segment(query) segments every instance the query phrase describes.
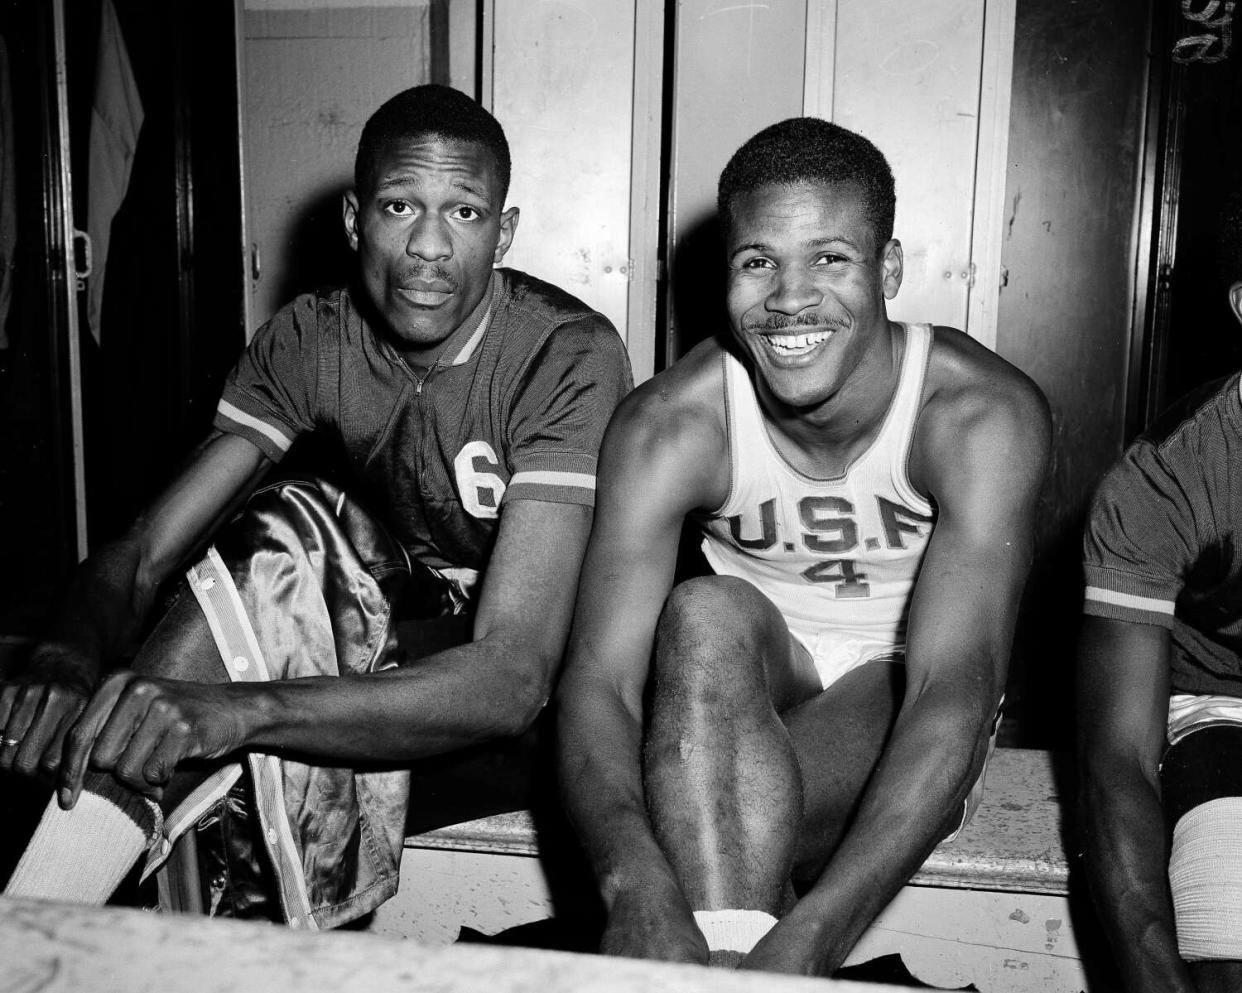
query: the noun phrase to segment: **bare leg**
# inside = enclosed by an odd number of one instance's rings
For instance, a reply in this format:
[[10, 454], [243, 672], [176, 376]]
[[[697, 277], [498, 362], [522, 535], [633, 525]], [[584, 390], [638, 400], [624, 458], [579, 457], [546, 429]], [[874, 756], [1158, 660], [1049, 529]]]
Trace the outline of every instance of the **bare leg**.
[[801, 704], [783, 715], [798, 762], [803, 786], [804, 810], [794, 869], [795, 882], [801, 886], [817, 879], [848, 827], [886, 743], [899, 710], [905, 686], [905, 666], [901, 661], [875, 660], [849, 672], [816, 697]]
[[[204, 615], [193, 595], [183, 589], [142, 647], [132, 664], [132, 669], [145, 675], [204, 683], [226, 683], [229, 678]], [[165, 788], [159, 804], [165, 813], [169, 813], [202, 782], [211, 770], [203, 768], [182, 768], [177, 771]], [[118, 783], [117, 789], [126, 789]]]
[[644, 761], [647, 799], [657, 839], [668, 856], [693, 910], [749, 909], [780, 913], [802, 817], [802, 785], [795, 752], [778, 712], [820, 691], [819, 681], [808, 655], [793, 643], [782, 616], [750, 583], [727, 577], [707, 577], [679, 585], [670, 596], [658, 625], [654, 660], [655, 682]]

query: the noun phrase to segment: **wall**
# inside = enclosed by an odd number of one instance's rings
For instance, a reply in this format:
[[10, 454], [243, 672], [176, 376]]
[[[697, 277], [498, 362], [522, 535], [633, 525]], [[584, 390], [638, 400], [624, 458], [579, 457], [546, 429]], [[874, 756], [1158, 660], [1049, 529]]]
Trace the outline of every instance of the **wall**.
[[654, 372], [660, 206], [661, 118], [664, 11], [658, 0], [482, 0], [483, 99], [506, 129], [515, 163], [509, 202], [523, 209], [515, 243], [505, 262], [563, 287], [608, 317], [625, 339], [637, 383]]
[[635, 4], [631, 2], [532, 0], [519, 4], [495, 3], [491, 109], [507, 130], [514, 166], [509, 203], [523, 208], [517, 236], [505, 263], [555, 283], [605, 314], [625, 337], [632, 248], [629, 243], [631, 143]]
[[402, 89], [430, 81], [429, 0], [371, 0], [364, 4], [337, 0], [244, 0], [243, 39], [243, 108], [248, 240], [258, 251], [258, 279], [252, 268], [249, 325], [251, 331], [297, 293], [342, 280], [349, 258], [340, 218], [340, 194], [351, 185], [354, 153], [364, 120], [386, 99]]
[[1146, 92], [1147, 5], [1127, 0], [1020, 0], [1017, 13], [1002, 265], [1007, 272], [998, 308], [998, 352], [1033, 377], [1053, 405], [1053, 459], [1040, 511], [1038, 556], [1014, 663], [1015, 712], [1028, 703], [1027, 733], [1064, 743], [1068, 737], [1073, 645], [1081, 606], [1079, 543], [1086, 502], [1103, 471], [1119, 456], [1123, 442], [1136, 254], [1135, 233]]
[[900, 0], [806, 0], [802, 3], [740, 5], [714, 0], [683, 0], [676, 8], [669, 189], [671, 280], [670, 358], [721, 327], [722, 266], [714, 215], [715, 187], [721, 169], [737, 147], [758, 130], [781, 119], [805, 114], [830, 119], [871, 139], [890, 161], [897, 189], [895, 229], [905, 251], [905, 280], [888, 313], [896, 320], [931, 321], [964, 329], [990, 347], [994, 347], [1002, 204], [1014, 0], [945, 0], [913, 6]]
[[806, 8], [802, 3], [740, 4], [717, 0], [683, 0], [677, 4], [674, 34], [675, 51], [672, 81], [668, 209], [669, 305], [666, 356], [670, 362], [725, 326], [723, 253], [715, 213], [716, 184], [721, 170], [742, 141], [773, 122], [803, 113]]

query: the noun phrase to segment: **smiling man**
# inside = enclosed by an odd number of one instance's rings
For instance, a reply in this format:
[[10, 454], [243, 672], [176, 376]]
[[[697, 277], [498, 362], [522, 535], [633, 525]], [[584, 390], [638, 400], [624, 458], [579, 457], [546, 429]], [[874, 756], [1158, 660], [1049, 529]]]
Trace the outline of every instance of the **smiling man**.
[[[55, 778], [58, 796], [9, 884], [10, 895], [101, 901], [145, 849], [153, 868], [172, 838], [193, 823], [247, 826], [238, 813], [238, 780], [254, 801], [253, 830], [235, 830], [205, 884], [215, 912], [254, 915], [265, 885], [242, 885], [244, 864], [270, 864], [279, 916], [298, 927], [331, 926], [366, 913], [395, 891], [404, 824], [408, 761], [523, 733], [544, 705], [563, 654], [582, 554], [591, 525], [597, 450], [609, 415], [631, 384], [624, 346], [606, 319], [559, 289], [514, 270], [496, 269], [514, 238], [519, 210], [505, 206], [511, 164], [501, 125], [474, 101], [449, 88], [424, 85], [393, 97], [366, 122], [343, 212], [345, 232], [359, 262], [357, 286], [297, 298], [260, 330], [227, 381], [212, 435], [131, 532], [87, 559], [53, 636], [38, 648], [26, 672], [0, 689], [0, 768]], [[257, 486], [296, 438], [314, 432], [344, 464], [344, 488], [315, 479]], [[189, 571], [184, 591], [128, 669], [101, 675], [140, 633], [160, 587], [210, 542], [215, 544]]]
[[[765, 129], [737, 151], [720, 178], [718, 204], [726, 243], [728, 334], [706, 342], [621, 403], [601, 453], [599, 501], [559, 701], [561, 771], [567, 804], [595, 871], [608, 916], [601, 948], [607, 953], [827, 975], [937, 843], [960, 827], [976, 803], [1006, 675], [1015, 617], [1032, 554], [1032, 526], [1050, 438], [1046, 402], [1029, 379], [957, 330], [889, 321], [885, 306], [902, 284], [902, 248], [891, 236], [895, 201], [891, 172], [881, 153], [862, 137], [824, 121], [796, 118]], [[698, 528], [713, 574], [673, 585], [678, 536], [687, 519]]]

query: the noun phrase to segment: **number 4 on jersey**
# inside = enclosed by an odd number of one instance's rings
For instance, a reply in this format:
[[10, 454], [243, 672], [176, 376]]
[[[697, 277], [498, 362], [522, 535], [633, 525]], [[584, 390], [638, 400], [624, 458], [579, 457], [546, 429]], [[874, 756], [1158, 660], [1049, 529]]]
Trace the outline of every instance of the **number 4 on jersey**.
[[833, 590], [836, 599], [857, 598], [866, 598], [870, 596], [870, 586], [866, 581], [866, 575], [856, 571], [856, 562], [850, 559], [829, 559], [815, 563], [800, 574], [811, 583], [835, 583]]

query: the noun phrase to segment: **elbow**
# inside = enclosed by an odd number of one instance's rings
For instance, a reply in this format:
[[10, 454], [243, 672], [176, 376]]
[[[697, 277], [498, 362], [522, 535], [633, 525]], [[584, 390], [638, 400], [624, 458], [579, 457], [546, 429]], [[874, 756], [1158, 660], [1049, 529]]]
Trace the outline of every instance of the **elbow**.
[[1001, 693], [988, 690], [965, 693], [957, 687], [950, 686], [927, 691], [915, 696], [915, 706], [925, 707], [930, 723], [934, 726], [937, 739], [944, 742], [973, 743], [981, 761], [996, 724]]
[[496, 715], [496, 732], [499, 737], [518, 737], [526, 733], [541, 715], [552, 696], [554, 680], [560, 661], [560, 657], [551, 658], [544, 652], [514, 652], [508, 654], [509, 661], [499, 684], [502, 688]]
[[962, 799], [966, 797], [984, 769], [996, 720], [997, 701], [991, 699], [966, 702], [960, 694], [925, 694], [915, 705], [910, 716], [921, 712], [922, 743], [928, 755], [936, 755], [936, 764], [943, 781]]
[[547, 694], [540, 695], [528, 692], [521, 694], [520, 699], [515, 700], [514, 705], [510, 708], [503, 722], [502, 737], [519, 737], [531, 729], [543, 711], [548, 699]]

